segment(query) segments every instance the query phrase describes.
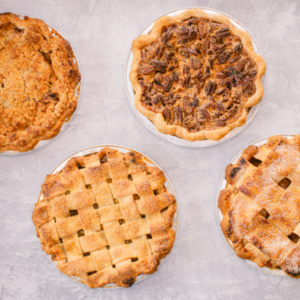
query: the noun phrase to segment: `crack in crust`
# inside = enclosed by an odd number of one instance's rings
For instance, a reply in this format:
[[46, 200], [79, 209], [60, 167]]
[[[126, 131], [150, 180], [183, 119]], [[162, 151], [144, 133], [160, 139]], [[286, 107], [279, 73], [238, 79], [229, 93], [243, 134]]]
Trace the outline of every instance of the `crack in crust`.
[[300, 208], [300, 134], [290, 139], [280, 136], [273, 136], [268, 139], [267, 143], [259, 147], [252, 145], [245, 149], [237, 163], [228, 165], [225, 172], [225, 177], [228, 184], [226, 188], [219, 193], [218, 206], [223, 216], [221, 226], [223, 233], [229, 244], [240, 258], [251, 260], [256, 263], [259, 267], [280, 268], [288, 275], [294, 278], [300, 278]]
[[209, 15], [199, 9], [192, 9], [174, 17], [165, 16], [156, 21], [152, 30], [149, 34], [141, 36], [132, 42], [132, 49], [134, 57], [130, 74], [130, 78], [135, 94], [135, 106], [139, 112], [149, 118], [160, 132], [177, 136], [190, 141], [207, 139], [214, 140], [219, 140], [235, 127], [242, 126], [246, 121], [249, 108], [259, 103], [263, 95], [261, 80], [266, 68], [264, 60], [254, 52], [251, 40], [247, 33], [236, 28], [232, 25], [229, 19], [223, 16]]
[[0, 14], [0, 143], [0, 152], [12, 150], [13, 151], [25, 152], [33, 149], [40, 140], [51, 139], [59, 133], [62, 125], [70, 119], [76, 108], [78, 96], [75, 96], [77, 86], [80, 81], [81, 76], [70, 44], [53, 29], [49, 29], [48, 25], [41, 20], [27, 17], [23, 20], [11, 13]]

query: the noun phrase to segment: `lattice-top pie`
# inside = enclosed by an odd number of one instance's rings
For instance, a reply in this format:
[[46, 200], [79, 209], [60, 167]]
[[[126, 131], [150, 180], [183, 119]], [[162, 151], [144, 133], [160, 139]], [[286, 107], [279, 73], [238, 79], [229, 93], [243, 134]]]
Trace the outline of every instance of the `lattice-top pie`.
[[300, 135], [290, 139], [280, 136], [274, 136], [269, 139], [266, 144], [258, 147], [252, 145], [246, 148], [236, 164], [227, 166], [225, 174], [228, 184], [227, 188], [220, 193], [219, 202], [219, 207], [223, 215], [221, 226], [225, 237], [230, 241], [237, 255], [242, 258], [251, 260], [256, 263], [259, 267], [280, 268], [290, 276], [296, 278], [300, 277], [300, 244], [299, 240], [300, 230]]
[[10, 13], [0, 14], [0, 133], [0, 152], [11, 150], [25, 152], [33, 149], [40, 140], [50, 139], [58, 134], [64, 122], [70, 118], [75, 110], [77, 105], [75, 90], [80, 80], [80, 73], [71, 47], [68, 42], [41, 20], [27, 17], [22, 18]]
[[156, 271], [161, 259], [171, 251], [176, 233], [172, 228], [174, 215], [176, 210], [176, 200], [166, 189], [164, 185], [165, 180], [164, 173], [157, 168], [148, 166], [143, 160], [141, 155], [134, 152], [123, 154], [116, 150], [104, 147], [99, 153], [84, 157], [76, 157], [69, 160], [61, 173], [48, 175], [42, 187], [43, 200], [36, 204], [32, 216], [43, 250], [58, 263], [58, 268], [65, 274], [78, 277], [81, 281], [90, 287], [102, 287], [108, 284], [114, 284], [125, 287], [131, 286], [140, 274], [150, 274]]
[[130, 77], [135, 93], [135, 106], [137, 110], [151, 120], [160, 132], [177, 136], [190, 141], [207, 139], [218, 140], [225, 136], [230, 130], [245, 123], [249, 108], [255, 105], [262, 99], [263, 91], [261, 80], [266, 67], [263, 59], [254, 52], [251, 39], [247, 33], [234, 27], [228, 18], [221, 15], [209, 15], [199, 9], [192, 9], [173, 17], [165, 16], [157, 20], [151, 32], [134, 40], [132, 46], [134, 57]]

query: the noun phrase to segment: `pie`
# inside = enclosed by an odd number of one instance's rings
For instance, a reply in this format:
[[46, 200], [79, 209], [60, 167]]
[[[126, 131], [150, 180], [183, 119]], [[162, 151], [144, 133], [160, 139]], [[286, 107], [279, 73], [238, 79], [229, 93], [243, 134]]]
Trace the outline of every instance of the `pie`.
[[156, 271], [160, 262], [171, 250], [175, 237], [175, 233], [172, 227], [174, 215], [176, 211], [176, 199], [169, 193], [164, 185], [165, 179], [164, 174], [159, 168], [147, 166], [140, 154], [133, 152], [121, 153], [117, 150], [109, 148], [103, 148], [99, 153], [86, 156], [71, 158], [61, 172], [47, 176], [45, 181], [41, 187], [43, 199], [35, 205], [32, 217], [43, 250], [56, 262], [60, 271], [69, 276], [74, 276], [79, 278], [81, 282], [92, 288], [101, 287], [110, 284], [125, 287], [131, 286], [139, 275], [152, 273]]
[[25, 152], [33, 149], [40, 140], [51, 139], [59, 133], [64, 122], [68, 121], [76, 109], [77, 101], [75, 94], [76, 87], [80, 81], [80, 73], [70, 44], [53, 29], [41, 20], [27, 17], [21, 18], [11, 13], [0, 14], [0, 143], [0, 152], [12, 150], [13, 151]]
[[227, 17], [220, 15], [210, 15], [199, 9], [191, 9], [173, 17], [164, 16], [156, 21], [150, 33], [139, 37], [132, 42], [132, 49], [134, 57], [130, 74], [130, 78], [135, 94], [134, 104], [137, 110], [153, 122], [157, 129], [164, 134], [174, 135], [180, 138], [191, 141], [208, 139], [213, 140], [219, 140], [234, 128], [244, 124], [250, 108], [259, 103], [263, 96], [263, 90], [261, 79], [265, 72], [266, 66], [264, 60], [254, 52], [251, 39], [247, 33], [233, 26]]
[[300, 134], [290, 139], [280, 136], [274, 136], [268, 139], [267, 143], [259, 147], [252, 145], [246, 148], [236, 164], [228, 165], [225, 172], [225, 177], [228, 184], [226, 189], [222, 190], [219, 197], [218, 206], [223, 216], [221, 227], [224, 235], [240, 258], [251, 260], [261, 267], [282, 269], [286, 274], [294, 278], [300, 278], [300, 244], [299, 240], [300, 230]]

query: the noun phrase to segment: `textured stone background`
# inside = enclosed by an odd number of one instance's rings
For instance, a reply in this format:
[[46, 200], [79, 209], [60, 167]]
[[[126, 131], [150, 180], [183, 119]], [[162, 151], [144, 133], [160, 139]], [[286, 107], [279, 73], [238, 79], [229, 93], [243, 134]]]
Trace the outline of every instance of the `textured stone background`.
[[[12, 157], [0, 156], [0, 226], [1, 230], [0, 253], [0, 299], [18, 299], [115, 299], [294, 299], [299, 298], [300, 281], [287, 278], [272, 277], [251, 269], [233, 253], [225, 243], [216, 220], [216, 191], [224, 168], [237, 152], [255, 140], [263, 136], [286, 132], [299, 133], [300, 51], [300, 6], [298, 1], [270, 1], [250, 0], [220, 1], [216, 0], [204, 1], [153, 0], [149, 1], [93, 0], [30, 0], [18, 1], [0, 0], [0, 11], [39, 17], [59, 30], [69, 41], [77, 54], [82, 74], [82, 92], [79, 106], [68, 128], [46, 147], [28, 154]], [[59, 161], [81, 148], [104, 143], [119, 144], [134, 148], [146, 154], [159, 164], [169, 177], [177, 193], [180, 224], [173, 250], [158, 272], [129, 289], [107, 290], [100, 289], [92, 290], [74, 282], [55, 269], [42, 251], [31, 220], [33, 207], [45, 177]], [[224, 11], [239, 20], [252, 32], [261, 48], [267, 64], [267, 73], [264, 98], [261, 107], [252, 123], [241, 133], [226, 143], [206, 149], [190, 149], [167, 143], [151, 133], [138, 121], [127, 100], [124, 83], [125, 64], [131, 42], [151, 20], [169, 10], [192, 5], [197, 5], [215, 8]]]

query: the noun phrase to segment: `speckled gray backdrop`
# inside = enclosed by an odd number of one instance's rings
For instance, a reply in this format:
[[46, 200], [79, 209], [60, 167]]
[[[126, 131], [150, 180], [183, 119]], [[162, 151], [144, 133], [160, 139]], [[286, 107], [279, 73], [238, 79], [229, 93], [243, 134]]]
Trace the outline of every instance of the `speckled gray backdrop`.
[[[224, 168], [236, 153], [253, 141], [263, 136], [286, 132], [299, 132], [300, 94], [300, 5], [299, 1], [275, 1], [250, 0], [220, 1], [216, 0], [204, 1], [153, 0], [149, 1], [95, 0], [30, 0], [18, 1], [0, 0], [0, 11], [39, 17], [59, 30], [69, 41], [77, 54], [82, 74], [82, 95], [76, 112], [68, 128], [57, 138], [47, 146], [33, 153], [12, 157], [0, 156], [0, 226], [1, 230], [0, 249], [0, 298], [5, 300], [30, 299], [207, 299], [299, 299], [300, 280], [272, 277], [251, 269], [232, 252], [226, 244], [220, 232], [216, 219], [216, 192]], [[107, 290], [99, 289], [92, 290], [69, 279], [54, 268], [41, 249], [31, 218], [33, 207], [45, 177], [59, 161], [81, 148], [104, 143], [120, 144], [136, 149], [146, 154], [159, 164], [168, 175], [177, 193], [180, 224], [174, 248], [158, 272], [128, 289]], [[262, 49], [267, 65], [265, 93], [261, 107], [253, 122], [241, 133], [229, 141], [214, 147], [201, 149], [188, 149], [165, 142], [148, 131], [135, 116], [127, 100], [124, 83], [125, 64], [131, 42], [150, 21], [169, 10], [192, 5], [211, 7], [221, 10], [235, 17], [251, 31]]]

